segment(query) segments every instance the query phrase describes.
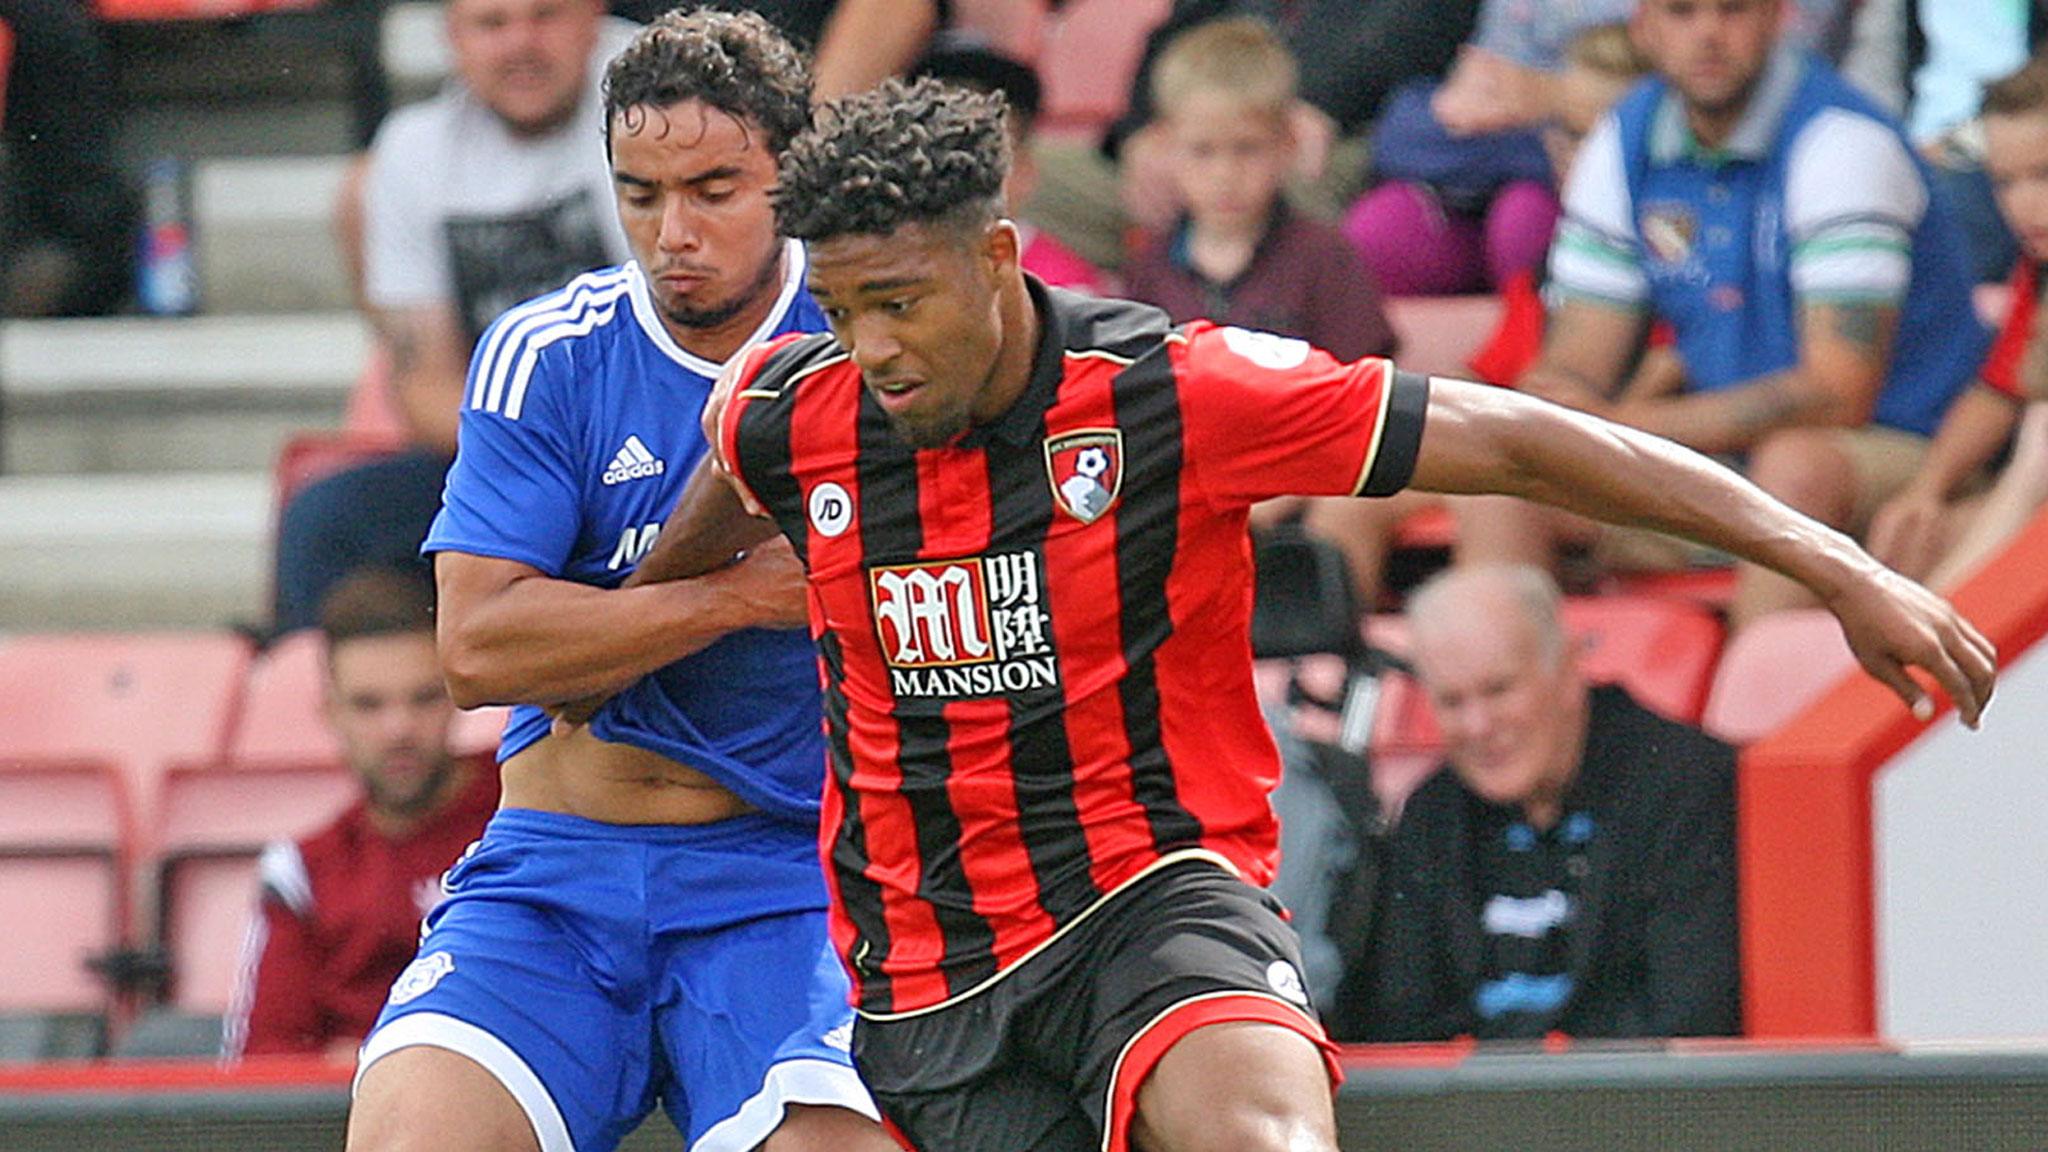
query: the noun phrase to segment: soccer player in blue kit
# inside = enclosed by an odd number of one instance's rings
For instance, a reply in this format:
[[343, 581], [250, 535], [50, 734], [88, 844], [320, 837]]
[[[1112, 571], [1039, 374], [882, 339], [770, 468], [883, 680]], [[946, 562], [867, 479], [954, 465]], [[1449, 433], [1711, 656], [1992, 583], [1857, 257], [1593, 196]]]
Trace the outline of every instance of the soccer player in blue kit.
[[[804, 249], [777, 237], [769, 197], [780, 149], [809, 122], [809, 74], [801, 57], [755, 15], [700, 12], [656, 20], [606, 72], [607, 139], [622, 222], [635, 258], [508, 311], [482, 337], [470, 369], [457, 458], [424, 550], [436, 557], [441, 662], [459, 704], [516, 703], [501, 746], [503, 805], [482, 838], [449, 873], [420, 945], [361, 1053], [348, 1140], [350, 1152], [609, 1151], [660, 1103], [694, 1152], [860, 1152], [892, 1148], [847, 1055], [851, 1024], [846, 974], [828, 946], [817, 839], [824, 761], [815, 652], [805, 631], [801, 571], [781, 544], [699, 580], [618, 592], [706, 449], [697, 418], [723, 363], [756, 342], [785, 332], [823, 330], [823, 318], [804, 290]], [[616, 691], [586, 725], [552, 731], [549, 705]]]

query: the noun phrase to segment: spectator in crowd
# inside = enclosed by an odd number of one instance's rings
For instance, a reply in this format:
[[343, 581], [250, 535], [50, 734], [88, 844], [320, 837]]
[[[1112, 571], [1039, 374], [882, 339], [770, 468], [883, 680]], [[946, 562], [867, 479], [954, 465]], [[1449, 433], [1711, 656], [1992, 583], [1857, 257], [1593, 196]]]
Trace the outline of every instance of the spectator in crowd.
[[352, 469], [309, 486], [285, 509], [279, 530], [273, 623], [279, 632], [307, 625], [326, 588], [342, 574], [359, 565], [416, 564], [419, 543], [439, 503], [442, 479], [455, 447], [456, 419], [471, 348], [484, 327], [504, 309], [590, 269], [625, 261], [628, 255], [612, 201], [611, 174], [591, 142], [603, 136], [600, 84], [604, 62], [632, 35], [632, 25], [605, 18], [600, 0], [449, 0], [445, 16], [455, 75], [433, 100], [399, 110], [382, 126], [339, 208], [344, 250], [361, 252], [362, 295], [389, 367], [391, 393], [412, 448], [406, 453]]
[[[1176, 198], [1185, 211], [1164, 244], [1133, 260], [1125, 269], [1126, 296], [1162, 308], [1176, 323], [1200, 318], [1307, 340], [1343, 360], [1392, 355], [1398, 345], [1370, 274], [1332, 226], [1291, 209], [1282, 191], [1295, 156], [1296, 63], [1283, 42], [1267, 23], [1248, 17], [1228, 17], [1196, 25], [1166, 48], [1152, 72], [1153, 106], [1171, 150]], [[1355, 508], [1322, 508], [1323, 504], [1401, 505], [1399, 497], [1386, 502], [1314, 501], [1307, 512], [1345, 520], [1360, 515]], [[1293, 511], [1301, 502], [1287, 499], [1259, 513], [1263, 522]], [[1362, 577], [1363, 557], [1350, 557], [1358, 578], [1376, 581], [1377, 563]], [[1362, 515], [1397, 514], [1376, 506]]]
[[[2048, 258], [2048, 59], [2037, 58], [1985, 89], [1982, 104], [1985, 163], [2006, 221], [2025, 246], [2011, 273], [2009, 314], [1976, 385], [1960, 397], [1941, 424], [1919, 473], [1873, 519], [1869, 539], [1874, 553], [1902, 571], [1941, 587], [1958, 583], [2021, 525], [2048, 495], [2048, 408], [2032, 402], [2048, 398], [2048, 352], [2036, 316], [2040, 297], [2039, 262]], [[2009, 443], [2012, 456], [1990, 494], [1979, 491], [1987, 469]]]
[[1983, 166], [1984, 141], [1976, 113], [1984, 85], [2019, 68], [2048, 31], [2048, 6], [2023, 0], [1862, 0], [1858, 7], [1853, 50], [1843, 63], [1844, 73], [1905, 119], [1908, 134], [1930, 163], [1936, 182], [1949, 197], [1970, 244], [1971, 265], [1980, 282], [1994, 282], [2008, 272], [2019, 246], [2001, 216]]
[[439, 877], [481, 833], [498, 799], [497, 776], [488, 756], [456, 757], [448, 744], [454, 712], [436, 657], [432, 590], [423, 578], [401, 569], [362, 569], [340, 580], [322, 606], [319, 625], [327, 643], [325, 711], [346, 759], [362, 785], [362, 797], [331, 824], [303, 840], [272, 842], [260, 857], [261, 903], [244, 946], [243, 965], [224, 1032], [226, 1055], [304, 1053], [350, 1059], [376, 1019], [393, 981], [413, 958], [423, 917], [439, 897]]
[[[1035, 71], [1028, 65], [990, 49], [962, 46], [939, 48], [923, 57], [912, 73], [927, 76], [980, 91], [1000, 91], [1006, 99], [1011, 149], [1015, 159], [1005, 183], [1004, 196], [1014, 219], [1030, 200], [1038, 179], [1033, 147], [1033, 131], [1042, 106], [1042, 87]], [[1023, 245], [1021, 260], [1024, 269], [1052, 285], [1104, 296], [1110, 287], [1102, 272], [1050, 234], [1022, 219], [1016, 219]]]
[[[1555, 113], [1539, 130], [1547, 158], [1560, 190], [1568, 178], [1579, 147], [1602, 117], [1650, 68], [1634, 42], [1625, 23], [1596, 25], [1580, 33], [1566, 49], [1564, 68], [1558, 73], [1553, 92]], [[1509, 387], [1540, 357], [1546, 311], [1541, 292], [1542, 265], [1516, 273], [1501, 288], [1502, 316], [1495, 330], [1473, 356], [1470, 364], [1478, 379]], [[1654, 364], [1658, 370], [1677, 367], [1668, 350], [1668, 327], [1651, 337], [1651, 347], [1659, 350], [1654, 360], [1638, 366], [1630, 387]]]
[[[1543, 260], [1560, 209], [1535, 128], [1560, 114], [1560, 77], [1569, 43], [1588, 28], [1629, 19], [1636, 0], [1589, 0], [1544, 4], [1515, 0], [1486, 0], [1476, 36], [1463, 48], [1443, 84], [1416, 81], [1394, 93], [1373, 136], [1373, 167], [1381, 183], [1348, 212], [1344, 229], [1392, 295], [1448, 294], [1496, 289]], [[1837, 24], [1841, 0], [1803, 0], [1788, 9], [1794, 18], [1788, 37], [1804, 47]]]
[[0, 31], [11, 44], [11, 52], [0, 51], [0, 96], [4, 96], [4, 165], [0, 165], [0, 316], [63, 316], [103, 314], [119, 307], [131, 297], [138, 213], [135, 195], [120, 171], [114, 152], [113, 79], [102, 38], [87, 5], [70, 0], [0, 0]]
[[[1989, 337], [1975, 322], [1962, 240], [1944, 201], [1930, 192], [1926, 168], [1898, 127], [1818, 59], [1779, 45], [1780, 0], [1642, 0], [1634, 24], [1660, 75], [1625, 98], [1584, 143], [1565, 192], [1566, 215], [1550, 263], [1554, 307], [1542, 354], [1519, 387], [1736, 461], [1765, 490], [1832, 527], [1854, 532], [1914, 474], [1938, 423], [1983, 356]], [[1563, 525], [1557, 518], [1511, 502], [1481, 500], [1465, 505], [1460, 525], [1461, 558], [1546, 561]], [[1662, 395], [1615, 395], [1653, 317], [1671, 322], [1681, 386]], [[1770, 574], [1745, 566], [1730, 611], [1736, 627], [1772, 609], [1810, 602], [1804, 592]]]
[[1169, 46], [1153, 72], [1154, 103], [1170, 144], [1178, 198], [1186, 209], [1165, 244], [1127, 267], [1127, 296], [1163, 308], [1176, 323], [1198, 318], [1305, 339], [1344, 360], [1393, 354], [1396, 342], [1371, 277], [1331, 227], [1292, 211], [1281, 193], [1297, 147], [1289, 114], [1296, 101], [1296, 62], [1267, 24], [1249, 17], [1206, 22]]
[[1455, 568], [1425, 583], [1409, 601], [1413, 664], [1443, 727], [1448, 763], [1412, 794], [1392, 835], [1371, 962], [1358, 968], [1340, 1007], [1346, 1033], [1382, 1040], [1539, 1038], [1555, 1031], [1584, 1038], [1735, 1034], [1739, 1029], [1733, 750], [1700, 731], [1653, 715], [1616, 686], [1588, 686], [1560, 617], [1557, 587], [1542, 571], [1525, 565]]
[[1110, 127], [1100, 152], [1117, 165], [1120, 206], [1128, 225], [1142, 235], [1155, 236], [1170, 227], [1183, 207], [1164, 128], [1155, 119], [1151, 73], [1161, 52], [1180, 35], [1205, 22], [1231, 16], [1253, 16], [1274, 22], [1298, 62], [1301, 99], [1291, 110], [1298, 147], [1295, 192], [1313, 212], [1334, 215], [1357, 189], [1364, 155], [1337, 142], [1363, 132], [1379, 115], [1388, 96], [1404, 81], [1439, 76], [1451, 64], [1458, 45], [1472, 32], [1480, 0], [1175, 0], [1167, 18], [1149, 36], [1124, 115]]

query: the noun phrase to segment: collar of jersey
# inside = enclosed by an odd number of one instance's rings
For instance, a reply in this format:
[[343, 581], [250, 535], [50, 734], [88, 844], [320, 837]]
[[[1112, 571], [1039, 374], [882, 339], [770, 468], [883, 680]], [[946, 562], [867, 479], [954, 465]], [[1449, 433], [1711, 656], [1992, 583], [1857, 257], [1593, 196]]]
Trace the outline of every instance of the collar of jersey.
[[1806, 71], [1807, 55], [1786, 45], [1776, 49], [1727, 142], [1720, 149], [1703, 149], [1695, 138], [1686, 119], [1682, 98], [1668, 86], [1657, 106], [1651, 130], [1650, 143], [1651, 157], [1658, 165], [1672, 165], [1686, 158], [1709, 168], [1735, 159], [1759, 161], [1770, 156], [1786, 112]]
[[[637, 322], [650, 341], [670, 359], [695, 374], [714, 378], [720, 374], [725, 365], [690, 353], [677, 344], [661, 320], [643, 271], [635, 260], [628, 263], [630, 297]], [[763, 321], [741, 346], [743, 352], [775, 332], [782, 323], [805, 279], [806, 251], [800, 242], [788, 239], [785, 243], [783, 280], [775, 304]]]
[[1043, 413], [1053, 405], [1063, 375], [1066, 345], [1064, 324], [1046, 286], [1035, 275], [1024, 273], [1031, 304], [1039, 319], [1041, 329], [1030, 378], [1025, 389], [1011, 406], [993, 421], [972, 428], [957, 441], [958, 447], [974, 449], [987, 447], [993, 439], [1017, 446], [1028, 446], [1038, 438], [1043, 422]]

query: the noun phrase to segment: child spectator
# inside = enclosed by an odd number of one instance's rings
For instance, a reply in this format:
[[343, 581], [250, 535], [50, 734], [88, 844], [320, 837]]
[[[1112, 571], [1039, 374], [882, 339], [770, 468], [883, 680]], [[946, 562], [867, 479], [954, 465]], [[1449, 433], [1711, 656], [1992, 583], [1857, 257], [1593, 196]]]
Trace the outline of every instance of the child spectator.
[[1199, 317], [1308, 340], [1343, 359], [1392, 354], [1396, 342], [1370, 274], [1331, 227], [1292, 212], [1281, 193], [1292, 165], [1294, 143], [1289, 117], [1295, 101], [1296, 68], [1290, 53], [1266, 24], [1251, 18], [1230, 18], [1199, 25], [1167, 47], [1154, 71], [1154, 102], [1171, 141], [1174, 174], [1186, 211], [1163, 245], [1127, 268], [1127, 296], [1165, 309], [1177, 323]]
[[[1886, 562], [1939, 588], [1957, 584], [2025, 522], [2048, 495], [2048, 409], [2035, 402], [2048, 398], [2048, 349], [2036, 318], [2040, 293], [2040, 262], [2048, 259], [2048, 58], [2038, 57], [1985, 89], [1981, 111], [1986, 150], [1985, 164], [2003, 216], [2023, 247], [2012, 273], [2010, 312], [1975, 385], [1959, 398], [1937, 430], [1921, 468], [1903, 490], [1876, 513], [1869, 534], [1871, 551]], [[1987, 468], [2010, 441], [2013, 455], [1990, 494], [1973, 493]]]

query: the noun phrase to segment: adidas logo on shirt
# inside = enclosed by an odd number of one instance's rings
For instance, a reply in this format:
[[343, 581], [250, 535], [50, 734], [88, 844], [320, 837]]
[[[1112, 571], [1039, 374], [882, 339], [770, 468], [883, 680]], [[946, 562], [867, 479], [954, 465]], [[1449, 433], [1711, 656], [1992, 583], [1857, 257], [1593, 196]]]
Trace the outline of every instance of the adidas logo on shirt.
[[665, 462], [653, 456], [637, 435], [629, 435], [607, 469], [602, 475], [602, 483], [607, 486], [620, 484], [631, 480], [662, 475], [665, 470]]

